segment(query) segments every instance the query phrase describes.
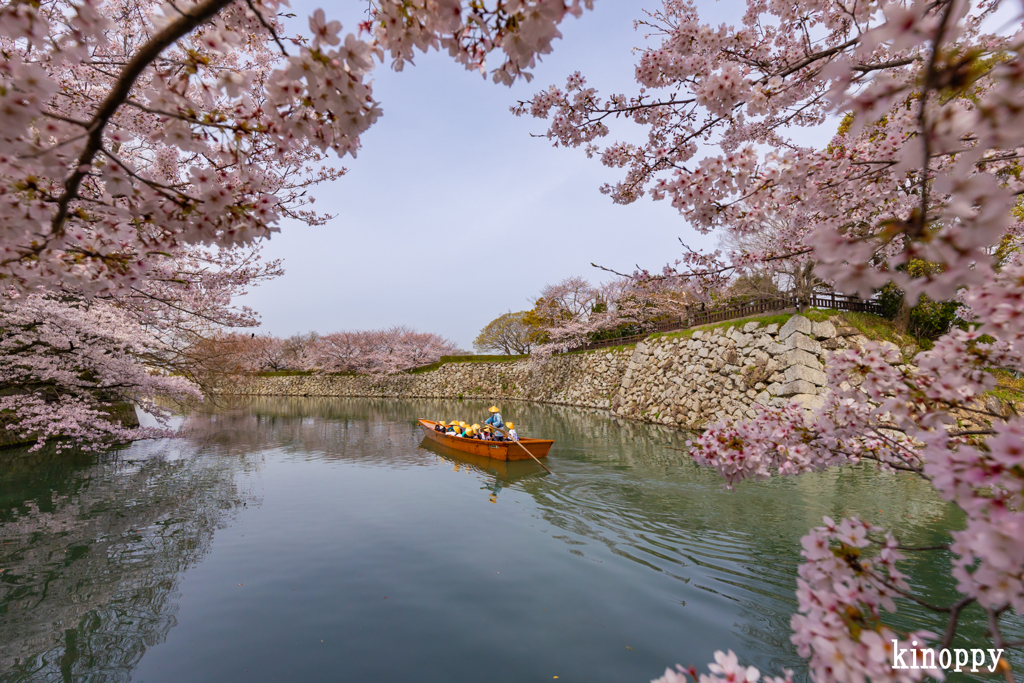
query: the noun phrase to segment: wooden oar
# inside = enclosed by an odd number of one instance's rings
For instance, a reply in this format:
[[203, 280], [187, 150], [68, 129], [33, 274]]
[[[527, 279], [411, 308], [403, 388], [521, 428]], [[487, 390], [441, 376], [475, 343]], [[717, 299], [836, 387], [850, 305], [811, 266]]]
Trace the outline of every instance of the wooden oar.
[[[518, 441], [509, 439], [518, 445], [533, 459], [547, 471], [548, 473], [553, 474], [553, 472], [548, 468], [536, 457]], [[492, 428], [502, 433], [508, 438], [508, 432], [505, 430], [491, 425]]]

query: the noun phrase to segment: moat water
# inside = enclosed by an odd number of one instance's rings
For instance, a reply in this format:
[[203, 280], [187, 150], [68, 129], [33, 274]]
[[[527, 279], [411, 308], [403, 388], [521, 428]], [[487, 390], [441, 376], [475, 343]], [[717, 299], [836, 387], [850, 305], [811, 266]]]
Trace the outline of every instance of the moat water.
[[[902, 529], [905, 544], [934, 545], [948, 541], [947, 530], [962, 528], [962, 516], [918, 478], [855, 466], [798, 478], [746, 483], [728, 492], [714, 472], [696, 466], [686, 458], [684, 434], [575, 409], [519, 404], [502, 406], [523, 434], [556, 439], [545, 474], [533, 461], [506, 463], [463, 456], [424, 443], [415, 418], [481, 420], [487, 404], [473, 402], [282, 398], [259, 401], [189, 418], [187, 438], [139, 443], [105, 454], [0, 452], [0, 681], [190, 682], [339, 681], [647, 682], [675, 663], [704, 667], [716, 649], [734, 649], [748, 663], [777, 675], [785, 666], [807, 674], [789, 639], [800, 537], [825, 516], [857, 516]], [[932, 603], [951, 603], [956, 596], [945, 553], [931, 552], [907, 562], [904, 570]], [[981, 646], [984, 629], [971, 613], [957, 644]], [[921, 609], [905, 605], [888, 621], [897, 627], [920, 623]], [[924, 617], [934, 630], [942, 630], [939, 618]]]

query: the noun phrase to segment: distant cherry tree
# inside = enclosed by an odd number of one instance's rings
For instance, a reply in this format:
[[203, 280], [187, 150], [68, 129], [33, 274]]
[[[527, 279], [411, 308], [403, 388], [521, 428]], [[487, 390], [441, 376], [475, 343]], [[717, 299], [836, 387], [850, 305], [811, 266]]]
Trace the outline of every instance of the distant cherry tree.
[[679, 317], [693, 299], [687, 286], [673, 279], [661, 279], [617, 277], [599, 285], [594, 285], [582, 277], [574, 276], [544, 287], [533, 309], [527, 313], [525, 320], [538, 328], [534, 335], [542, 342], [534, 349], [538, 359], [545, 359], [553, 353], [577, 348], [593, 341], [635, 335], [650, 331], [659, 321]]
[[362, 374], [392, 374], [435, 362], [445, 355], [455, 355], [458, 351], [458, 345], [434, 333], [421, 333], [402, 325], [386, 329], [325, 334], [318, 337], [310, 352], [311, 368], [324, 372], [350, 372]]
[[215, 339], [206, 347], [209, 355], [216, 358], [225, 375], [239, 375], [273, 371], [295, 371], [325, 373], [393, 374], [435, 362], [443, 356], [457, 354], [459, 350], [456, 344], [436, 334], [419, 332], [404, 326], [397, 326], [386, 329], [303, 334], [284, 339], [270, 335], [225, 334]]

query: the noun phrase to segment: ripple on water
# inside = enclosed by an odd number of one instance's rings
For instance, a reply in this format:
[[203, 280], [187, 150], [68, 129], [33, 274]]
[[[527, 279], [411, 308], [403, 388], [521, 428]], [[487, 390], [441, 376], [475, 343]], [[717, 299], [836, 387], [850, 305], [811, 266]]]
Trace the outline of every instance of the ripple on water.
[[[745, 484], [726, 492], [714, 472], [696, 467], [685, 457], [685, 433], [613, 420], [595, 411], [511, 403], [502, 410], [525, 434], [555, 438], [548, 477], [532, 462], [501, 463], [422, 447], [416, 417], [477, 419], [486, 414], [487, 403], [356, 399], [263, 399], [222, 414], [192, 417], [188, 440], [134, 445], [108, 456], [6, 454], [0, 475], [0, 682], [79, 678], [93, 680], [324, 680], [336, 676], [340, 662], [350, 680], [399, 678], [413, 672], [428, 680], [525, 680], [556, 675], [598, 681], [650, 680], [671, 663], [706, 663], [715, 648], [730, 648], [766, 672], [803, 666], [788, 640], [801, 536], [824, 516], [859, 515], [879, 524], [903, 526], [907, 544], [939, 543], [963, 520], [921, 480], [854, 467], [794, 479]], [[908, 571], [934, 602], [948, 602], [955, 594], [943, 555], [911, 561]], [[922, 617], [920, 608], [902, 605], [897, 625]], [[981, 642], [981, 626], [965, 626], [963, 637]]]

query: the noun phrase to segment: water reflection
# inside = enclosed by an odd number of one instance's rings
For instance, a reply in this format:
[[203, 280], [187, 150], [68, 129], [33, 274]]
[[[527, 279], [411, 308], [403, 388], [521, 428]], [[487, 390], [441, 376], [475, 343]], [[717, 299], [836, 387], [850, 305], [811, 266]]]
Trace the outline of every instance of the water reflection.
[[[937, 497], [928, 483], [912, 476], [879, 473], [868, 467], [844, 468], [798, 478], [740, 485], [736, 492], [723, 491], [716, 473], [694, 466], [685, 453], [685, 432], [618, 419], [601, 412], [556, 406], [510, 403], [502, 408], [507, 419], [513, 419], [525, 434], [557, 441], [549, 464], [557, 470], [551, 481], [538, 476], [535, 463], [504, 463], [451, 451], [424, 440], [419, 447], [446, 458], [457, 472], [465, 466], [482, 474], [490, 502], [497, 503], [504, 488], [525, 490], [537, 503], [543, 519], [566, 532], [556, 535], [570, 553], [589, 560], [588, 548], [597, 543], [616, 556], [715, 597], [711, 603], [729, 602], [741, 616], [733, 626], [742, 637], [749, 657], [766, 670], [803, 667], [789, 642], [789, 618], [795, 608], [794, 590], [800, 537], [827, 515], [835, 518], [857, 515], [887, 527], [900, 527], [905, 544], [926, 546], [949, 542], [945, 529], [963, 527], [960, 512]], [[255, 420], [291, 420], [280, 433], [300, 441], [303, 448], [337, 456], [346, 450], [331, 442], [356, 425], [389, 425], [389, 439], [400, 439], [403, 425], [415, 433], [416, 418], [480, 420], [489, 405], [481, 401], [284, 398], [256, 400], [249, 407]], [[934, 603], [950, 603], [958, 597], [948, 578], [948, 555], [926, 552], [908, 561], [908, 571]], [[922, 620], [941, 631], [941, 619], [909, 603], [890, 621], [897, 626], [909, 626]], [[979, 643], [984, 635], [978, 620], [965, 626], [962, 640]], [[416, 457], [407, 452], [400, 462], [415, 465]]]
[[[590, 680], [649, 680], [670, 663], [704, 663], [716, 647], [731, 647], [764, 671], [803, 667], [788, 640], [800, 536], [824, 516], [858, 515], [885, 526], [899, 526], [908, 545], [932, 545], [948, 541], [946, 529], [962, 527], [963, 519], [921, 479], [858, 467], [725, 489], [715, 473], [694, 466], [685, 455], [686, 434], [572, 408], [511, 403], [501, 407], [523, 435], [555, 439], [548, 476], [532, 461], [502, 462], [455, 451], [421, 437], [417, 417], [480, 421], [489, 405], [482, 401], [264, 398], [188, 418], [188, 439], [172, 443], [138, 444], [100, 459], [76, 454], [0, 457], [0, 681], [124, 680], [141, 671], [145, 681], [206, 679], [224, 681], [327, 679], [343, 660], [350, 679], [400, 677], [394, 643], [402, 642], [403, 659], [418, 661], [427, 680], [525, 680], [571, 670]], [[263, 572], [244, 606], [208, 577], [191, 585], [200, 598], [185, 620], [177, 600], [186, 570], [216, 552], [215, 531], [246, 524], [254, 545], [220, 552], [222, 568]], [[928, 552], [904, 568], [933, 603], [949, 603], [957, 594], [948, 577], [948, 556]], [[407, 616], [394, 618], [379, 605], [403, 591], [410, 596]], [[982, 643], [981, 615], [971, 615], [958, 644]], [[922, 616], [913, 605], [901, 605], [896, 627]], [[1007, 629], [1010, 638], [1024, 635], [1018, 622]], [[492, 584], [503, 571], [513, 583]], [[190, 637], [171, 638], [184, 627]]]
[[435, 455], [440, 459], [452, 465], [453, 471], [458, 472], [465, 468], [479, 473], [486, 483], [480, 488], [488, 492], [488, 501], [497, 504], [499, 493], [514, 482], [530, 477], [540, 477], [548, 475], [542, 468], [531, 460], [503, 461], [457, 450], [424, 437], [419, 444], [419, 449]]
[[[351, 429], [385, 429], [393, 436], [419, 432], [415, 421], [422, 416], [448, 420], [456, 418], [476, 423], [487, 417], [489, 402], [430, 399], [401, 401], [385, 399], [277, 397], [252, 399], [232, 410], [209, 415], [195, 413], [189, 423], [192, 433], [205, 440], [215, 440], [227, 446], [255, 447], [269, 443], [306, 448], [316, 453], [363, 459], [358, 449], [351, 449], [347, 456], [336, 453], [338, 445], [352, 439]], [[563, 406], [510, 402], [502, 406], [504, 417], [515, 423], [520, 435], [553, 439], [559, 442], [561, 454], [597, 455], [604, 461], [610, 458], [619, 464], [644, 467], [677, 466], [688, 462], [685, 452], [686, 433], [658, 425], [649, 425], [616, 418], [600, 411]], [[600, 450], [591, 449], [593, 444], [600, 444]]]
[[257, 501], [250, 492], [238, 488], [236, 471], [258, 466], [258, 462], [177, 456], [181, 444], [144, 444], [103, 456], [45, 451], [37, 455], [13, 450], [0, 454], [0, 642], [0, 681], [94, 680], [125, 682], [147, 649], [163, 641], [175, 623], [177, 587], [182, 571], [204, 558], [216, 529], [227, 523], [238, 509]]

